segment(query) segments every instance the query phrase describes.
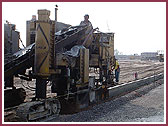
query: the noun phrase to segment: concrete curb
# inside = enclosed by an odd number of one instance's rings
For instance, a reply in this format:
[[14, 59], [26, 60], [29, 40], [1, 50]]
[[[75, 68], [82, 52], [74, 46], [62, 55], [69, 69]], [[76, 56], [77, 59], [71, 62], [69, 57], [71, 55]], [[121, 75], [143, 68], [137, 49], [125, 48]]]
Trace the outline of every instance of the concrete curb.
[[133, 91], [143, 86], [148, 85], [154, 82], [164, 78], [164, 74], [162, 73], [155, 75], [141, 79], [127, 83], [126, 83], [112, 87], [108, 88], [109, 92], [109, 97], [115, 97], [119, 95], [121, 95], [125, 93]]

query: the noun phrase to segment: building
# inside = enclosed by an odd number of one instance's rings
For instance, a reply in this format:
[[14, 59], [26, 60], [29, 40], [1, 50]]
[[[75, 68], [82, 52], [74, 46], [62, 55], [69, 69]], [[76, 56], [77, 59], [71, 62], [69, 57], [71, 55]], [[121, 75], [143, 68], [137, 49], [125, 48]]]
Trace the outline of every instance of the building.
[[142, 53], [141, 54], [141, 60], [158, 60], [158, 56], [157, 58], [158, 52], [144, 52]]

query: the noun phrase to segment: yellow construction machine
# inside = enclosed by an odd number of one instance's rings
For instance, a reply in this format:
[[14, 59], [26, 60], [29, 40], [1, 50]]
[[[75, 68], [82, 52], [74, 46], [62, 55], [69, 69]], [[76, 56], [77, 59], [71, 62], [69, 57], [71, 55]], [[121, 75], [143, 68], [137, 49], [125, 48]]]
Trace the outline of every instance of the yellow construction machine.
[[[27, 53], [23, 53], [19, 54], [13, 59], [18, 61], [19, 65], [16, 66], [10, 62], [5, 67], [5, 81], [9, 77], [17, 76], [28, 81], [32, 79], [36, 79], [35, 97], [33, 98], [31, 102], [27, 102], [19, 105], [17, 111], [17, 115], [24, 119], [28, 121], [33, 121], [56, 114], [63, 113], [71, 113], [80, 111], [82, 109], [86, 108], [90, 105], [97, 103], [104, 100], [108, 99], [108, 92], [107, 88], [114, 86], [114, 80], [113, 70], [115, 65], [114, 48], [114, 33], [104, 33], [99, 31], [98, 28], [92, 30], [91, 26], [71, 26], [55, 33], [57, 26], [57, 21], [49, 18], [50, 14], [50, 10], [38, 10], [38, 20], [31, 22], [31, 29], [35, 29], [35, 42], [27, 47], [27, 51], [23, 51]], [[49, 96], [47, 97], [46, 93], [47, 89], [46, 86], [49, 81], [51, 85], [51, 93], [57, 94], [53, 97]], [[23, 70], [31, 67], [33, 68], [27, 76], [23, 71], [19, 72], [19, 68]], [[29, 65], [22, 65], [28, 63], [29, 61]]]

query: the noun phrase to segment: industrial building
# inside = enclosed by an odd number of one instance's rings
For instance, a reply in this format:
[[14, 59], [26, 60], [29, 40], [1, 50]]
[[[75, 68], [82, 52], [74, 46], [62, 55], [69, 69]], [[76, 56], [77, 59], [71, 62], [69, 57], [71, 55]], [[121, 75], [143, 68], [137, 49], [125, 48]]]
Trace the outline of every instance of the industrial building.
[[142, 53], [141, 54], [141, 60], [158, 60], [157, 55], [159, 54], [156, 52], [144, 52]]

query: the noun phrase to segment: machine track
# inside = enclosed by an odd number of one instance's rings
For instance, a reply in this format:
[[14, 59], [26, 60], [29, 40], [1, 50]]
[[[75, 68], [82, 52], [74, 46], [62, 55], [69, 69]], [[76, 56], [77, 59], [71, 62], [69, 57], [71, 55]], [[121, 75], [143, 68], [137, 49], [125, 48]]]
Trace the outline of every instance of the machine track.
[[7, 122], [19, 122], [17, 121], [24, 122], [29, 122], [33, 121], [34, 122], [39, 121], [43, 119], [51, 116], [54, 115], [54, 116], [59, 114], [60, 112], [61, 106], [59, 100], [54, 98], [49, 98], [45, 100], [34, 101], [22, 103], [23, 104], [14, 107], [10, 107], [5, 109], [4, 112], [4, 121]]
[[59, 114], [60, 110], [61, 106], [60, 108], [60, 103], [57, 99], [53, 99], [49, 98], [49, 99], [37, 101], [28, 102], [24, 103], [19, 106], [18, 107], [16, 111], [16, 114], [24, 121], [38, 121], [40, 119], [54, 115], [55, 115]]
[[4, 91], [4, 107], [7, 108], [14, 106], [16, 106], [24, 102], [24, 101], [26, 97], [26, 92], [23, 88], [20, 88], [16, 89], [8, 89]]

